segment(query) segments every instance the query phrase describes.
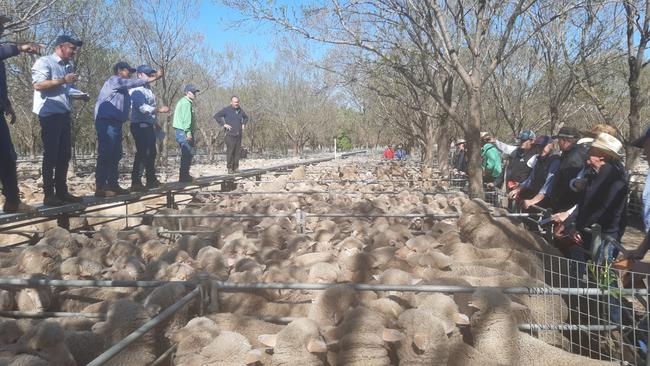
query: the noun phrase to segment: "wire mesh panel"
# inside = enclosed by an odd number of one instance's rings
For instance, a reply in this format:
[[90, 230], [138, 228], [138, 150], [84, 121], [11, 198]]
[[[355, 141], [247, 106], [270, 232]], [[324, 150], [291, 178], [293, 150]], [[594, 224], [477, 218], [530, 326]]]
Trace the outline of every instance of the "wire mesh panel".
[[650, 326], [647, 307], [648, 299], [645, 287], [648, 283], [649, 275], [616, 269], [609, 264], [600, 265], [582, 262], [544, 253], [535, 253], [537, 259], [530, 266], [541, 266], [541, 270], [530, 268], [531, 275], [545, 282], [545, 286], [554, 288], [597, 289], [603, 290], [601, 295], [576, 294], [519, 296], [513, 299], [526, 306], [528, 310], [524, 311], [521, 329], [547, 342], [570, 352], [595, 359], [616, 361], [624, 365], [648, 365], [647, 353], [648, 337]]

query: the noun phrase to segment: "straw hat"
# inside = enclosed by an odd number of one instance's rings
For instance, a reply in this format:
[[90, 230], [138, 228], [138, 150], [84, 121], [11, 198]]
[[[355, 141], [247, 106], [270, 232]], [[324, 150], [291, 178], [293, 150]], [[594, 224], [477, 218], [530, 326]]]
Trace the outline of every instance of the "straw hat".
[[482, 140], [487, 138], [490, 137], [490, 133], [488, 132], [480, 132], [480, 139]]
[[592, 148], [595, 148], [608, 155], [616, 159], [620, 159], [621, 157], [620, 152], [622, 148], [622, 143], [618, 139], [611, 135], [607, 133], [600, 133], [591, 145]]
[[466, 143], [466, 140], [461, 138], [462, 139], [458, 139], [455, 144], [456, 145], [458, 145]]

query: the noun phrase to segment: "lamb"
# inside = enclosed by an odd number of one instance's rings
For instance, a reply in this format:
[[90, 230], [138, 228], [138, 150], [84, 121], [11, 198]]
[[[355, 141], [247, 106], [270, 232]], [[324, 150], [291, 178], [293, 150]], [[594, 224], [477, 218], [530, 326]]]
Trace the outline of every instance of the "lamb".
[[449, 358], [449, 345], [446, 331], [442, 322], [438, 318], [423, 310], [417, 309], [410, 309], [403, 312], [399, 317], [397, 324], [405, 335], [405, 339], [400, 342], [397, 348], [400, 364], [411, 365], [433, 365], [446, 366]]
[[329, 326], [335, 326], [341, 321], [345, 313], [358, 304], [359, 299], [357, 293], [352, 287], [344, 285], [340, 285], [329, 288], [318, 295], [309, 311], [308, 318], [313, 319], [320, 327]]
[[471, 329], [476, 349], [500, 364], [509, 365], [551, 365], [555, 366], [588, 365], [614, 365], [618, 363], [595, 360], [567, 352], [545, 343], [539, 339], [517, 330], [517, 326], [513, 312], [515, 307], [509, 298], [497, 289], [478, 289], [474, 294], [470, 305], [478, 310], [471, 318], [472, 325]]
[[75, 366], [77, 365], [65, 342], [65, 333], [62, 327], [58, 323], [50, 321], [43, 321], [24, 334], [14, 345], [3, 348], [18, 353], [27, 353], [38, 357], [47, 361], [50, 366]]
[[321, 336], [317, 325], [314, 321], [304, 318], [298, 318], [291, 322], [278, 333], [274, 335], [264, 334], [259, 336], [260, 342], [273, 349], [272, 365], [276, 366], [287, 365], [314, 365], [312, 366], [324, 365], [324, 358], [321, 354], [327, 352], [327, 346]]

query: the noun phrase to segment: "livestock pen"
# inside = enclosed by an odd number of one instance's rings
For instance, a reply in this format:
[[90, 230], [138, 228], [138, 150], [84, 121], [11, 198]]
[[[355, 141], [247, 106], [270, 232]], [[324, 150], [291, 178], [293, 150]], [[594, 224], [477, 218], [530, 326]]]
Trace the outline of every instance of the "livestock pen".
[[[550, 253], [532, 252], [540, 259], [541, 267], [526, 268], [538, 281], [536, 286], [499, 286], [503, 292], [512, 295], [513, 300], [526, 306], [520, 318], [519, 329], [565, 350], [596, 359], [616, 361], [621, 364], [646, 364], [645, 349], [648, 334], [647, 289], [624, 288], [618, 278], [631, 278], [633, 284], [647, 283], [647, 276], [612, 269], [602, 264], [595, 263], [585, 272], [580, 271], [580, 264]], [[144, 224], [155, 224], [157, 233], [173, 239], [187, 234], [208, 235], [213, 232], [210, 227], [200, 228], [203, 222], [225, 218], [241, 222], [258, 222], [264, 219], [288, 219], [296, 233], [314, 233], [314, 223], [325, 218], [340, 219], [345, 218], [384, 219], [405, 224], [414, 233], [427, 232], [433, 222], [459, 218], [462, 213], [424, 212], [390, 212], [386, 213], [349, 211], [312, 212], [309, 207], [300, 207], [289, 213], [268, 213], [234, 212], [215, 206], [211, 212], [196, 212], [225, 197], [232, 199], [245, 195], [300, 198], [315, 195], [335, 195], [345, 197], [358, 197], [397, 196], [404, 191], [417, 192], [423, 196], [445, 195], [465, 187], [461, 178], [440, 177], [432, 180], [437, 186], [427, 186], [428, 180], [409, 177], [402, 179], [375, 179], [377, 184], [388, 183], [392, 190], [351, 190], [350, 185], [355, 179], [321, 179], [311, 179], [321, 188], [310, 190], [292, 189], [253, 192], [245, 191], [221, 192], [203, 188], [177, 194], [192, 197], [181, 202], [172, 198], [173, 206], [184, 206], [186, 211], [124, 214], [74, 213], [80, 219], [137, 219], [127, 222], [124, 233], [131, 231]], [[176, 311], [193, 302], [199, 303], [197, 316], [204, 314], [219, 293], [258, 290], [301, 290], [322, 291], [342, 283], [266, 282], [238, 282], [217, 280], [204, 276], [188, 281], [126, 281], [31, 279], [0, 279], [0, 285], [29, 287], [48, 286], [74, 287], [78, 286], [131, 287], [153, 288], [172, 283], [182, 284], [190, 289], [186, 295], [135, 330], [132, 334], [115, 344], [89, 364], [94, 365], [104, 364], [134, 341], [173, 315]], [[363, 282], [345, 282], [356, 291], [394, 291], [400, 293], [421, 293], [470, 294], [482, 286], [457, 286], [438, 284], [383, 284]], [[92, 318], [103, 318], [103, 313], [42, 312], [38, 314], [21, 312], [3, 312], [0, 317], [37, 317], [86, 316]], [[529, 214], [512, 213], [496, 208], [487, 213], [488, 217], [507, 220], [520, 218], [537, 222], [547, 217], [545, 212]], [[357, 179], [365, 188], [373, 185], [371, 169], [383, 163], [363, 164], [368, 170], [363, 176], [368, 179]], [[175, 349], [173, 345], [152, 364], [168, 363]], [[277, 314], [263, 319], [285, 324], [295, 319]], [[305, 183], [307, 179], [286, 180], [287, 185]], [[255, 186], [265, 185], [265, 180], [249, 183]], [[86, 229], [79, 231], [90, 235], [98, 231]], [[329, 168], [316, 166], [320, 173]], [[613, 317], [614, 309], [621, 317]], [[268, 185], [277, 181], [269, 180]]]

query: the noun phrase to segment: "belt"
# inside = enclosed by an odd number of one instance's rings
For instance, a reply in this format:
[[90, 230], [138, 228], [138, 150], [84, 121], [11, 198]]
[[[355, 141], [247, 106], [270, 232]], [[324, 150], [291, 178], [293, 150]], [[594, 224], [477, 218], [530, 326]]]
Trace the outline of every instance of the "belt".
[[144, 128], [151, 127], [154, 125], [150, 123], [137, 123], [136, 125], [139, 127]]

